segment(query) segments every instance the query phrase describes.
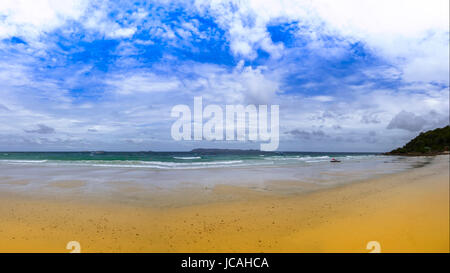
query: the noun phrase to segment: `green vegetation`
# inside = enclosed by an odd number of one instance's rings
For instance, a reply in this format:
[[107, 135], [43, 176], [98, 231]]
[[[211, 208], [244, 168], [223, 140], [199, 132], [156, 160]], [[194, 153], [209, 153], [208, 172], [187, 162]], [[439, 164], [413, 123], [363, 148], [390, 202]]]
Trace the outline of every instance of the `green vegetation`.
[[403, 155], [431, 154], [438, 154], [449, 150], [450, 142], [450, 125], [445, 127], [436, 129], [421, 133], [416, 137], [402, 147], [394, 150], [386, 154]]

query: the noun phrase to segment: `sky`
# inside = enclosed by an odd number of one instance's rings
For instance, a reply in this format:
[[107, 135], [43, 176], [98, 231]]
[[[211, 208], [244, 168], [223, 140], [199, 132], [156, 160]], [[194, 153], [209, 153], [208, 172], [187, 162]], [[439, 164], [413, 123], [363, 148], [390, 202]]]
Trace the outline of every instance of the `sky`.
[[86, 150], [135, 151], [173, 151], [204, 147], [259, 149], [259, 142], [174, 141], [169, 133], [175, 120], [170, 114], [172, 107], [178, 104], [193, 105], [194, 96], [203, 96], [203, 104], [276, 104], [280, 106], [280, 151], [318, 151], [383, 152], [401, 146], [420, 132], [449, 125], [449, 0], [416, 1], [412, 0], [360, 0], [272, 1], [264, 0], [230, 1], [210, 0], [172, 1], [2, 0], [0, 4], [0, 151], [82, 151]]

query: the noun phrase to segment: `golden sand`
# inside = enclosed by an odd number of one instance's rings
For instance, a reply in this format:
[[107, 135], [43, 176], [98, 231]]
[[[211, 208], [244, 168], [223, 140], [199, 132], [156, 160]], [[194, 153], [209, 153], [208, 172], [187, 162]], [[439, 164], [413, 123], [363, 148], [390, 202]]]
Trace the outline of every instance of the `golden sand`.
[[[244, 201], [224, 200], [180, 207], [162, 207], [143, 206], [105, 202], [84, 202], [57, 200], [46, 198], [29, 198], [0, 194], [0, 252], [68, 252], [65, 245], [70, 241], [79, 241], [82, 252], [368, 252], [365, 247], [370, 240], [379, 242], [382, 252], [449, 252], [449, 156], [438, 156], [430, 165], [400, 173], [325, 190], [318, 190], [308, 194], [280, 195], [259, 194], [249, 189], [227, 186], [218, 186], [211, 191], [217, 196], [235, 195], [252, 197]], [[58, 187], [77, 187], [81, 182], [54, 184]], [[124, 191], [134, 191], [131, 186]]]

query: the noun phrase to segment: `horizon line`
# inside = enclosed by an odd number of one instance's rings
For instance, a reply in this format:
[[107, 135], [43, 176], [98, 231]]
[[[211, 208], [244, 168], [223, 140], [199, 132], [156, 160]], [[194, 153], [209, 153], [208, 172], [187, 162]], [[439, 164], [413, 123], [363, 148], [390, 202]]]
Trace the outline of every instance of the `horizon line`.
[[39, 151], [20, 150], [10, 151], [0, 151], [0, 153], [37, 153], [41, 152], [44, 153], [49, 152], [62, 153], [67, 152], [67, 153], [71, 152], [76, 153], [86, 153], [99, 152], [112, 153], [116, 152], [125, 153], [149, 153], [153, 152], [157, 153], [160, 152], [164, 153], [177, 152], [181, 153], [184, 152], [191, 152], [197, 149], [211, 150], [236, 151], [255, 151], [263, 153], [279, 153], [286, 152], [309, 153], [366, 153], [381, 154], [386, 152], [374, 152], [364, 151], [360, 152], [340, 151], [297, 151], [293, 150], [273, 151], [264, 151], [253, 149], [234, 149], [212, 148], [196, 148], [191, 150], [174, 150], [170, 151], [164, 150], [132, 150], [65, 150], [55, 150], [53, 151], [49, 150], [43, 151], [45, 150]]

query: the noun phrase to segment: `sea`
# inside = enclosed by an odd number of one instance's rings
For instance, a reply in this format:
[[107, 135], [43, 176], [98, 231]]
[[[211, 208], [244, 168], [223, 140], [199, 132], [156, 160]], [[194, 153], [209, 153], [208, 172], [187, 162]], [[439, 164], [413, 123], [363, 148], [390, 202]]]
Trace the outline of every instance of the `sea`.
[[100, 151], [92, 152], [0, 152], [0, 164], [30, 165], [37, 166], [91, 166], [111, 168], [131, 168], [164, 169], [168, 170], [175, 169], [229, 168], [234, 167], [291, 165], [306, 166], [316, 163], [329, 162], [333, 158], [342, 162], [351, 162], [379, 158], [381, 155], [374, 153], [337, 153], [315, 152], [261, 152], [253, 150], [235, 150], [213, 151], [206, 150], [198, 152], [107, 152]]
[[[189, 152], [106, 152], [102, 151], [86, 152], [0, 152], [0, 192], [33, 193], [42, 193], [58, 196], [78, 194], [80, 196], [105, 196], [125, 198], [132, 200], [149, 200], [151, 196], [161, 196], [165, 193], [179, 191], [183, 189], [193, 189], [197, 193], [213, 193], [217, 186], [238, 186], [262, 192], [277, 192], [289, 194], [331, 187], [422, 167], [430, 162], [430, 157], [412, 157], [390, 156], [373, 153], [299, 152], [270, 152], [231, 150], [196, 150]], [[333, 158], [340, 162], [331, 162]]]

